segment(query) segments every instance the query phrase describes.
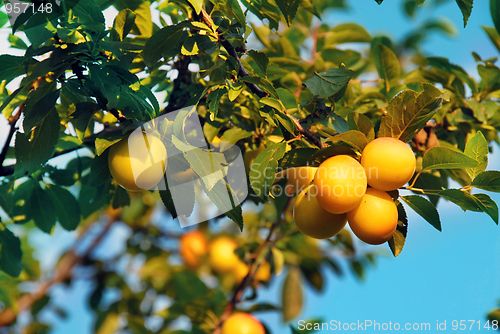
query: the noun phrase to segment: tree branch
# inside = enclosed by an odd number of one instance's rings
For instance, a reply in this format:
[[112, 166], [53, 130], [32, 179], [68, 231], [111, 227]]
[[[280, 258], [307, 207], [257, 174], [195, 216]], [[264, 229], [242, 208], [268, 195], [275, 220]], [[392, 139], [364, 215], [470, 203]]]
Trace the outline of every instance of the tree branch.
[[[110, 134], [121, 131], [122, 131], [125, 126], [122, 125], [114, 127], [108, 127], [99, 132], [92, 135], [83, 139], [83, 144], [89, 147], [94, 146], [95, 139], [99, 136], [105, 134]], [[8, 176], [14, 174], [15, 168], [15, 164], [11, 165], [5, 166], [0, 167], [0, 177], [4, 176]], [[82, 146], [75, 147], [57, 152], [56, 151], [50, 159], [66, 154], [70, 153], [79, 149], [86, 148]]]
[[11, 308], [7, 308], [0, 312], [0, 328], [3, 327], [12, 325], [16, 320], [19, 313], [29, 309], [37, 302], [45, 296], [53, 285], [60, 283], [71, 277], [71, 273], [73, 268], [80, 263], [93, 252], [105, 236], [111, 227], [118, 219], [118, 213], [109, 217], [108, 221], [97, 237], [95, 237], [93, 241], [86, 251], [79, 256], [74, 248], [66, 253], [58, 265], [58, 269], [54, 276], [46, 282], [42, 282], [34, 292], [23, 295], [16, 303], [15, 311]]
[[168, 113], [179, 109], [185, 106], [191, 96], [183, 88], [190, 86], [192, 82], [191, 76], [188, 67], [191, 62], [191, 58], [189, 56], [185, 56], [178, 59], [174, 64], [172, 69], [178, 69], [178, 74], [177, 78], [173, 81], [174, 86], [172, 91], [169, 95], [168, 106], [160, 113], [163, 115]]
[[[259, 268], [263, 261], [257, 263], [257, 259], [260, 255], [267, 245], [273, 245], [275, 242], [271, 242], [271, 238], [275, 230], [279, 223], [274, 223], [271, 227], [268, 235], [266, 239], [259, 247], [255, 253], [253, 254], [251, 262], [250, 261], [248, 272], [236, 290], [228, 305], [227, 305], [219, 319], [219, 322], [216, 327], [211, 334], [221, 334], [222, 326], [224, 322], [228, 319], [233, 312], [237, 304], [241, 299], [243, 295], [244, 290], [252, 283], [257, 272]], [[264, 258], [265, 259], [271, 250], [272, 247], [270, 247]]]

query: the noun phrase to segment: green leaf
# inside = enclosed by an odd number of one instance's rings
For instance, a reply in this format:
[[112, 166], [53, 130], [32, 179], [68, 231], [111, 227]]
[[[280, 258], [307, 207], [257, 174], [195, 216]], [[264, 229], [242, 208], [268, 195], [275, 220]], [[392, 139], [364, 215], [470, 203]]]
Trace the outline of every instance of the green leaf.
[[[25, 106], [25, 111], [24, 109], [25, 117], [23, 123], [23, 128], [25, 132], [29, 132], [33, 127], [41, 122], [51, 111], [55, 106], [57, 99], [59, 98], [60, 90], [50, 91], [44, 90], [39, 88], [28, 95]], [[49, 90], [51, 90], [56, 87], [55, 83], [52, 85], [46, 85], [50, 86]]]
[[456, 0], [457, 3], [463, 15], [464, 27], [466, 27], [468, 20], [472, 12], [473, 6], [473, 0]]
[[391, 238], [388, 242], [388, 244], [394, 256], [397, 257], [402, 251], [405, 244], [406, 236], [407, 236], [408, 224], [407, 216], [403, 206], [399, 201], [397, 201], [398, 217], [398, 224], [395, 232]]
[[257, 85], [262, 89], [267, 92], [274, 97], [279, 99], [279, 95], [271, 81], [267, 79], [259, 77], [246, 76], [244, 77], [240, 77], [239, 80], [245, 82], [252, 83]]
[[499, 212], [497, 204], [487, 195], [485, 194], [474, 194], [472, 196], [481, 210], [489, 215], [498, 226], [499, 218]]
[[209, 111], [216, 117], [218, 113], [218, 109], [220, 101], [223, 95], [227, 92], [227, 88], [225, 87], [221, 87], [223, 88], [218, 88], [210, 92], [207, 98], [207, 102], [209, 106]]
[[495, 47], [500, 51], [500, 33], [494, 28], [490, 27], [482, 26], [482, 28], [486, 33]]
[[430, 202], [426, 199], [422, 197], [414, 195], [407, 196], [401, 196], [400, 198], [410, 207], [423, 218], [439, 231], [441, 231], [441, 224], [439, 214], [435, 206]]
[[136, 16], [134, 12], [129, 9], [124, 9], [118, 13], [114, 20], [113, 27], [119, 37], [119, 40], [122, 41], [128, 34], [132, 28], [135, 22]]
[[276, 0], [276, 2], [286, 21], [288, 26], [290, 27], [297, 13], [297, 10], [299, 6], [300, 0]]
[[194, 171], [203, 181], [208, 191], [210, 191], [220, 180], [224, 178], [225, 174], [222, 167], [227, 163], [224, 155], [219, 152], [210, 152], [206, 150], [191, 146], [180, 140], [177, 137], [173, 136], [172, 141], [176, 148], [183, 152], [186, 159]]
[[30, 216], [34, 219], [36, 226], [41, 230], [46, 233], [51, 233], [55, 225], [57, 217], [56, 214], [56, 208], [52, 199], [48, 192], [44, 190], [36, 183], [31, 194], [29, 201]]
[[457, 65], [451, 63], [447, 58], [441, 57], [428, 57], [426, 60], [427, 64], [440, 70], [443, 70], [450, 73], [454, 75], [464, 82], [470, 87], [472, 91], [476, 91], [476, 85], [474, 81], [467, 73], [463, 68]]
[[201, 12], [203, 5], [203, 0], [187, 0], [193, 7], [197, 15], [199, 15]]
[[2, 65], [0, 69], [0, 82], [4, 80], [8, 82], [17, 77], [25, 73], [25, 68], [23, 63], [25, 58], [20, 56], [16, 56], [4, 54], [5, 55], [0, 55], [0, 62]]
[[422, 169], [432, 170], [435, 169], [453, 169], [470, 168], [474, 168], [478, 166], [478, 162], [476, 160], [457, 150], [441, 146], [437, 147], [434, 147], [428, 150], [423, 156]]
[[341, 116], [340, 116], [333, 111], [328, 114], [328, 117], [323, 117], [318, 121], [322, 124], [326, 126], [331, 129], [333, 129], [338, 133], [340, 134], [349, 131], [350, 129], [347, 121]]
[[[8, 40], [12, 48], [14, 48], [22, 50], [27, 50], [28, 48], [28, 47], [24, 41], [19, 37], [15, 35], [9, 33]], [[2, 26], [0, 22], [0, 27]], [[1, 17], [1, 13], [0, 15]]]
[[113, 311], [108, 311], [110, 312], [105, 312], [101, 313], [97, 319], [94, 328], [94, 333], [99, 334], [110, 334], [115, 333], [120, 319], [120, 314]]
[[92, 117], [97, 111], [101, 109], [98, 104], [91, 102], [81, 102], [76, 104], [76, 111], [70, 116], [76, 119], [75, 126], [75, 130], [80, 141], [83, 141], [86, 132], [89, 124]]
[[60, 126], [58, 113], [53, 108], [44, 120], [29, 133], [17, 133], [15, 143], [16, 160], [15, 175], [21, 175], [33, 173], [35, 171], [42, 165], [46, 163], [52, 156], [59, 137], [59, 130]]
[[344, 133], [340, 134], [334, 136], [331, 140], [334, 144], [340, 141], [346, 143], [356, 149], [357, 151], [362, 152], [364, 148], [368, 143], [366, 136], [361, 132], [356, 130], [351, 130]]
[[[167, 210], [172, 216], [173, 219], [177, 218], [178, 216], [172, 197], [172, 195], [168, 186], [163, 190], [159, 190], [160, 198], [165, 206]], [[165, 184], [168, 184], [166, 176], [164, 176], [164, 180]], [[193, 189], [193, 199], [194, 197], [194, 187]]]
[[105, 19], [103, 14], [99, 7], [96, 4], [94, 0], [79, 0], [73, 8], [73, 13], [81, 23], [94, 23], [96, 22], [104, 24], [105, 23]]
[[198, 54], [199, 52], [200, 51], [196, 41], [193, 40], [195, 39], [189, 38], [188, 38], [181, 48], [181, 54], [187, 56], [193, 56]]
[[448, 189], [440, 192], [439, 195], [442, 197], [459, 206], [465, 211], [467, 210], [477, 212], [481, 212], [483, 211], [476, 201], [472, 195], [466, 192], [456, 189]]
[[348, 83], [353, 77], [355, 73], [354, 71], [347, 69], [338, 68], [333, 68], [319, 73], [315, 72], [313, 76], [304, 82], [304, 83], [311, 92], [311, 93], [319, 98], [326, 98], [331, 96], [335, 94], [345, 87]]
[[355, 23], [343, 23], [337, 25], [327, 33], [327, 39], [325, 42], [326, 45], [332, 45], [346, 43], [366, 42], [367, 43], [371, 42], [372, 38], [368, 31], [360, 25]]
[[[239, 140], [246, 138], [247, 138], [253, 135], [253, 132], [251, 132], [244, 130], [243, 129], [234, 127], [228, 130], [226, 130], [221, 138], [221, 142], [232, 144], [236, 144]], [[225, 150], [225, 146], [221, 147], [221, 152]], [[229, 148], [230, 145], [225, 145]]]
[[251, 185], [257, 195], [258, 196], [263, 199], [267, 198], [270, 188], [274, 182], [276, 174], [276, 169], [278, 165], [278, 161], [284, 156], [286, 148], [286, 143], [282, 142], [283, 143], [276, 143], [268, 147], [262, 152], [257, 157], [252, 165], [249, 177]]
[[240, 82], [234, 82], [231, 80], [226, 80], [227, 87], [228, 91], [228, 97], [231, 102], [235, 100], [239, 95], [245, 86], [245, 84]]
[[88, 182], [91, 187], [99, 186], [105, 183], [112, 178], [109, 168], [108, 161], [109, 154], [109, 150], [106, 150], [103, 154], [95, 156], [90, 166], [90, 173]]
[[116, 133], [108, 134], [100, 138], [97, 138], [95, 142], [95, 146], [97, 155], [101, 155], [108, 148], [119, 141], [124, 138], [122, 134], [119, 132], [114, 132]]
[[381, 43], [377, 43], [372, 49], [373, 51], [372, 55], [380, 78], [384, 80], [387, 94], [391, 88], [399, 85], [398, 80], [401, 75], [401, 66], [398, 58], [394, 52], [390, 48], [386, 46]]
[[493, 22], [497, 32], [500, 34], [500, 2], [497, 0], [490, 0], [490, 13], [492, 17]]
[[77, 201], [73, 195], [67, 190], [61, 187], [53, 185], [47, 185], [47, 189], [46, 191], [49, 195], [53, 202], [58, 220], [61, 226], [65, 229], [69, 231], [74, 231], [80, 222], [81, 215], [80, 211], [80, 207]]
[[473, 186], [487, 191], [496, 192], [500, 192], [500, 171], [486, 171], [481, 173], [474, 178], [471, 184]]
[[112, 201], [112, 205], [113, 209], [129, 206], [131, 202], [130, 197], [128, 191], [123, 188], [119, 186], [118, 186], [115, 193]]
[[269, 64], [269, 60], [266, 54], [265, 53], [253, 50], [251, 50], [246, 54], [252, 58], [264, 73], [267, 77], [267, 67]]
[[298, 149], [293, 149], [285, 153], [282, 159], [279, 160], [279, 168], [284, 169], [303, 166], [314, 165], [318, 166], [321, 162], [317, 159], [313, 158], [313, 155], [319, 151], [313, 148], [296, 148]]
[[226, 0], [227, 4], [235, 18], [242, 27], [246, 27], [246, 22], [245, 15], [238, 1], [239, 0]]
[[441, 98], [442, 92], [430, 84], [423, 84], [424, 90], [420, 93], [410, 90], [406, 90], [400, 93], [391, 100], [387, 107], [387, 114], [382, 117], [378, 135], [378, 137], [390, 137], [397, 138], [404, 142], [410, 141], [425, 125], [433, 116], [441, 106], [443, 99]]
[[372, 141], [375, 137], [374, 127], [370, 119], [365, 115], [354, 112], [348, 115], [348, 125], [350, 130], [356, 130], [364, 133], [368, 141]]
[[16, 236], [9, 230], [4, 227], [4, 229], [0, 231], [0, 269], [4, 272], [11, 276], [15, 277], [19, 276], [22, 270], [22, 262], [21, 264], [22, 256], [21, 243], [19, 238]]
[[154, 33], [148, 40], [145, 45], [143, 53], [144, 60], [147, 66], [152, 67], [161, 57], [165, 55], [170, 56], [176, 55], [178, 52], [177, 45], [185, 25], [181, 23], [176, 25], [167, 26]]
[[284, 283], [282, 291], [282, 308], [283, 322], [287, 322], [297, 317], [301, 313], [303, 305], [303, 300], [302, 283], [301, 272], [298, 268], [294, 266], [290, 266], [289, 271]]
[[488, 146], [488, 142], [484, 136], [481, 131], [478, 131], [466, 144], [464, 153], [471, 158], [477, 161], [478, 165], [475, 167], [466, 169], [467, 172], [473, 180], [476, 176], [485, 171], [488, 163], [488, 155], [489, 151]]

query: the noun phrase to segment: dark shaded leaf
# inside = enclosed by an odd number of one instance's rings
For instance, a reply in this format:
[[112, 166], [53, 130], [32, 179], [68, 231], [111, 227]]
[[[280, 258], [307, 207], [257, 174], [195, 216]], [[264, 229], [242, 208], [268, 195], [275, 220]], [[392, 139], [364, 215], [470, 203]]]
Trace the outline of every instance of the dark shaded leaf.
[[441, 224], [439, 214], [435, 206], [430, 202], [424, 198], [419, 196], [413, 195], [407, 196], [401, 196], [400, 198], [410, 207], [423, 218], [439, 231], [441, 231]]
[[406, 213], [402, 204], [397, 200], [398, 218], [398, 225], [396, 231], [388, 242], [388, 244], [394, 256], [396, 257], [400, 254], [403, 249], [405, 242], [407, 234], [408, 226], [408, 222], [407, 218]]
[[456, 0], [457, 3], [463, 15], [464, 27], [466, 27], [468, 20], [472, 12], [473, 6], [473, 0]]
[[4, 272], [11, 276], [15, 277], [19, 276], [22, 270], [22, 262], [21, 264], [22, 257], [21, 244], [20, 239], [16, 236], [9, 230], [2, 226], [3, 230], [0, 230], [0, 269]]
[[69, 191], [61, 187], [53, 185], [47, 185], [47, 189], [46, 191], [52, 200], [56, 213], [58, 221], [63, 228], [69, 231], [75, 230], [79, 223], [81, 218], [80, 207], [77, 200], [75, 198]]
[[17, 133], [15, 142], [16, 160], [15, 175], [24, 175], [25, 172], [29, 174], [35, 171], [42, 165], [46, 163], [52, 156], [59, 137], [59, 130], [60, 126], [58, 113], [53, 108], [44, 120], [29, 133]]

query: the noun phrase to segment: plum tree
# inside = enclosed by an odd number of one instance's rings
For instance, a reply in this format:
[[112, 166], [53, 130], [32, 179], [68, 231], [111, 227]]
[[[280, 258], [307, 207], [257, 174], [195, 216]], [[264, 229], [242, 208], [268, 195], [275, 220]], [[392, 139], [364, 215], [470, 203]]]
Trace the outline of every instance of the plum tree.
[[[358, 23], [339, 23], [328, 19], [332, 11], [359, 5], [369, 10], [383, 2], [379, 10], [398, 4], [389, 1], [319, 0], [284, 1], [230, 0], [46, 0], [20, 14], [14, 0], [0, 2], [0, 26], [6, 25], [4, 42], [17, 50], [2, 47], [0, 58], [0, 111], [6, 121], [0, 123], [0, 325], [5, 332], [44, 333], [58, 326], [59, 318], [45, 315], [72, 313], [51, 289], [60, 284], [80, 290], [88, 305], [85, 327], [103, 334], [118, 332], [153, 333], [235, 334], [250, 316], [231, 318], [235, 311], [279, 312], [285, 324], [301, 316], [304, 293], [312, 289], [322, 294], [331, 275], [342, 275], [347, 267], [357, 279], [366, 278], [380, 251], [374, 247], [359, 247], [348, 229], [343, 229], [347, 219], [356, 236], [368, 243], [386, 243], [396, 258], [408, 243], [423, 242], [417, 238], [405, 239], [411, 228], [405, 211], [412, 210], [438, 231], [455, 227], [442, 224], [450, 218], [437, 211], [445, 200], [464, 210], [486, 214], [498, 225], [498, 207], [490, 193], [499, 192], [500, 171], [487, 170], [489, 152], [498, 148], [500, 124], [500, 69], [493, 51], [473, 52], [473, 64], [455, 64], [440, 55], [428, 56], [423, 41], [432, 34], [455, 32], [452, 24], [439, 18], [442, 1], [404, 0], [404, 15], [415, 19], [402, 38], [372, 33]], [[45, 248], [31, 242], [36, 233], [47, 233], [45, 240], [75, 240], [57, 246], [62, 256], [51, 267], [38, 265]], [[493, 26], [482, 28], [496, 49], [500, 46], [500, 11], [497, 0], [489, 0]], [[266, 285], [280, 281], [281, 302], [260, 303]], [[200, 223], [199, 231], [192, 234], [179, 227], [183, 216], [189, 223], [212, 214], [220, 214]], [[226, 172], [242, 154], [247, 174], [223, 176], [216, 168]], [[472, 0], [458, 2], [466, 23], [472, 12]], [[150, 191], [165, 176], [179, 186]], [[265, 324], [250, 327], [251, 333], [263, 334]], [[248, 195], [240, 205], [236, 205], [234, 193]], [[273, 323], [265, 331], [276, 334], [278, 324]], [[486, 1], [476, 2], [474, 12], [480, 11]], [[433, 15], [421, 20], [426, 6]], [[199, 207], [193, 203], [197, 194], [201, 199]], [[249, 274], [245, 282], [234, 283]], [[489, 317], [499, 319], [495, 310]], [[283, 280], [272, 279], [281, 273]]]

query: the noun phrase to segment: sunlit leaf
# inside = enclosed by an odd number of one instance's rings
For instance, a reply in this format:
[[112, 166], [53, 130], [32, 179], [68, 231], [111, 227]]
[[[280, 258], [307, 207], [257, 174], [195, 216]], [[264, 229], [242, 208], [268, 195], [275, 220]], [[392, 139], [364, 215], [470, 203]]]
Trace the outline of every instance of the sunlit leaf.
[[472, 180], [481, 173], [485, 171], [488, 163], [488, 152], [489, 154], [488, 142], [480, 130], [472, 138], [467, 141], [465, 148], [464, 153], [471, 158], [475, 159], [478, 163], [477, 167], [471, 168], [467, 168], [466, 170]]
[[296, 267], [291, 266], [282, 289], [282, 307], [283, 321], [287, 322], [297, 317], [301, 313], [303, 305], [302, 286], [301, 271]]
[[347, 69], [338, 68], [334, 68], [321, 72], [315, 72], [313, 76], [304, 82], [304, 83], [314, 96], [315, 94], [319, 98], [326, 98], [331, 96], [335, 94], [340, 91], [343, 87], [347, 85], [354, 75], [354, 71]]
[[427, 151], [424, 155], [422, 165], [422, 169], [432, 170], [433, 169], [451, 169], [470, 168], [474, 168], [478, 166], [478, 161], [457, 150], [452, 149], [445, 147], [433, 147]]
[[378, 137], [390, 137], [397, 138], [404, 142], [408, 142], [418, 133], [433, 116], [441, 106], [443, 99], [441, 98], [442, 92], [433, 86], [428, 84], [423, 85], [424, 90], [420, 93], [410, 90], [406, 90], [400, 93], [392, 99], [387, 107], [387, 114], [382, 117], [378, 135]]
[[481, 173], [475, 177], [471, 184], [473, 186], [487, 191], [496, 192], [500, 192], [500, 171], [486, 171]]
[[263, 199], [266, 198], [271, 186], [274, 182], [276, 174], [276, 169], [278, 165], [278, 161], [284, 156], [286, 148], [286, 142], [274, 144], [268, 147], [258, 155], [253, 164], [249, 175], [250, 183], [257, 196]]

